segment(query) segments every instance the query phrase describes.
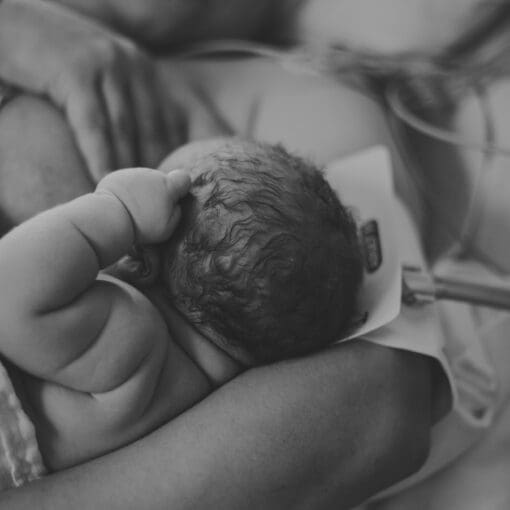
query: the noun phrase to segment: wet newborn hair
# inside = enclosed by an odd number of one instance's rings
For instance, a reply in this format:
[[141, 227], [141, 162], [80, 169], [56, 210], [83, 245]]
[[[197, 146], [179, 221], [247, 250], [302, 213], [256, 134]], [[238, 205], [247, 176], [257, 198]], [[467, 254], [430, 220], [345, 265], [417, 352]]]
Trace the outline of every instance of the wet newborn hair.
[[319, 170], [310, 163], [288, 153], [283, 147], [234, 139], [221, 146], [218, 150], [191, 158], [190, 167], [200, 168], [202, 172], [193, 182], [190, 194], [183, 202], [183, 218], [177, 231], [170, 242], [167, 254], [165, 277], [167, 290], [174, 305], [197, 329], [226, 350], [240, 348], [256, 364], [270, 362], [309, 353], [335, 341], [350, 329], [355, 312], [356, 297], [362, 278], [362, 262], [355, 223], [350, 213], [341, 203]]

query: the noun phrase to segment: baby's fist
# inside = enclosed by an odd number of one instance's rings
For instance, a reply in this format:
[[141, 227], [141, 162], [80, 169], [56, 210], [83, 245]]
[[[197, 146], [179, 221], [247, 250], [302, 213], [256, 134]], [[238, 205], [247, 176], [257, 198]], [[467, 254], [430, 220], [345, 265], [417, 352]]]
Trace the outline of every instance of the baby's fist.
[[162, 242], [168, 239], [171, 235], [179, 221], [181, 213], [179, 202], [188, 192], [191, 184], [189, 175], [181, 170], [175, 170], [167, 174], [157, 170], [142, 168], [133, 168], [113, 172], [102, 179], [98, 185], [96, 193], [109, 194], [119, 200], [125, 208], [131, 219], [135, 233], [135, 242], [142, 244], [150, 244]]

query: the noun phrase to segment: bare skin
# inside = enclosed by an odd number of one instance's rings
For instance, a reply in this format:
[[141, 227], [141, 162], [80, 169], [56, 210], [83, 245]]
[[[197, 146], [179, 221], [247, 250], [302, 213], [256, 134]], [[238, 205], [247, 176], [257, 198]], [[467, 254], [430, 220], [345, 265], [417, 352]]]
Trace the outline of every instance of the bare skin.
[[[162, 102], [162, 95], [155, 77], [155, 64], [147, 53], [134, 42], [87, 17], [54, 3], [29, 0], [6, 0], [0, 4], [0, 79], [30, 92], [48, 97], [64, 112], [71, 128], [81, 156], [84, 160], [91, 178], [96, 181], [113, 168], [143, 164], [152, 166], [167, 152], [180, 143], [179, 133], [180, 117], [178, 107], [174, 108], [171, 116], [165, 118], [159, 106]], [[170, 95], [165, 93], [165, 103], [170, 104]]]
[[[318, 355], [246, 372], [155, 433], [116, 453], [1, 496], [4, 509], [22, 508], [35, 497], [41, 507], [120, 508], [347, 508], [416, 470], [426, 457], [431, 423], [431, 375], [429, 362], [421, 356], [383, 348], [360, 341], [345, 344]], [[162, 72], [170, 86], [182, 88], [182, 100], [188, 115], [190, 140], [233, 132], [285, 143], [288, 148], [326, 163], [334, 158], [377, 143], [390, 143], [390, 137], [376, 104], [353, 91], [314, 77], [297, 80], [268, 64], [250, 61], [246, 63], [202, 64], [175, 64]], [[0, 118], [0, 189], [24, 190], [25, 196], [40, 195], [40, 185], [52, 184], [37, 202], [8, 200], [4, 210], [11, 222], [18, 222], [47, 207], [89, 191], [93, 185], [83, 177], [84, 168], [71, 141], [63, 118], [45, 103], [31, 97], [21, 97], [7, 105]], [[366, 376], [361, 380], [353, 375], [362, 370]], [[405, 175], [397, 160], [397, 175]], [[24, 143], [30, 135], [37, 143]], [[23, 141], [15, 134], [24, 131]]]

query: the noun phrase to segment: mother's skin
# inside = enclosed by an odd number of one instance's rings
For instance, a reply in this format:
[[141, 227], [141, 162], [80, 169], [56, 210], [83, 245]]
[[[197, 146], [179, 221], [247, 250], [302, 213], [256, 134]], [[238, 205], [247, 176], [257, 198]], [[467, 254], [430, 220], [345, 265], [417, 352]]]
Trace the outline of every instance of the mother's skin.
[[[122, 450], [0, 496], [2, 509], [26, 508], [36, 502], [39, 508], [121, 509], [158, 508], [246, 508], [348, 508], [416, 470], [426, 458], [431, 421], [430, 366], [422, 356], [379, 347], [359, 339], [309, 357], [249, 370], [161, 429]], [[317, 79], [287, 75], [268, 63], [252, 60], [245, 62], [163, 64], [163, 77], [173, 89], [182, 88], [183, 103], [188, 112], [190, 139], [237, 132], [273, 142], [281, 141], [290, 149], [315, 158], [320, 163], [376, 143], [390, 143], [385, 124], [376, 104], [350, 89]], [[0, 115], [0, 199], [7, 221], [16, 223], [40, 210], [92, 189], [62, 116], [48, 104], [33, 97], [21, 97], [9, 103]], [[411, 189], [397, 158], [397, 183], [400, 190]]]

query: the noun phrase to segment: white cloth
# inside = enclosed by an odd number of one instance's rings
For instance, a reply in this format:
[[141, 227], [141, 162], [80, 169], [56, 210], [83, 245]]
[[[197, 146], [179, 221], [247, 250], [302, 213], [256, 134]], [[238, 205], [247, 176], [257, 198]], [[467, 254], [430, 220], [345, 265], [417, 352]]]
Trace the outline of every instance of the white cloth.
[[[389, 497], [383, 508], [393, 509], [424, 508], [438, 510], [445, 508], [467, 508], [463, 506], [444, 506], [440, 503], [424, 506], [433, 489], [425, 499], [417, 500], [412, 493], [424, 480], [442, 478], [438, 473], [453, 464], [484, 438], [506, 406], [510, 392], [510, 341], [506, 339], [506, 327], [510, 332], [510, 314], [489, 310], [483, 310], [461, 303], [438, 302], [416, 307], [401, 306], [396, 317], [389, 313], [386, 321], [379, 321], [375, 328], [365, 325], [364, 338], [380, 345], [419, 353], [436, 359], [442, 368], [451, 388], [452, 410], [434, 426], [431, 433], [431, 450], [427, 462], [418, 472], [386, 491], [381, 497]], [[397, 266], [408, 264], [427, 269], [417, 232], [408, 212], [395, 194], [391, 186], [377, 184], [365, 187], [365, 197], [342, 194], [343, 184], [353, 179], [369, 182], [381, 180], [381, 175], [391, 178], [391, 165], [388, 153], [384, 148], [375, 148], [334, 163], [327, 170], [329, 179], [345, 203], [355, 208], [360, 223], [371, 218], [393, 226], [395, 237], [388, 243], [383, 234], [381, 241], [383, 257], [397, 257]], [[436, 269], [446, 275], [460, 270], [463, 264], [471, 275], [474, 270], [483, 271], [478, 266], [451, 261], [443, 261]], [[396, 494], [408, 494], [399, 507]], [[398, 246], [397, 250], [388, 245], [394, 242]], [[400, 273], [391, 278], [402, 278]], [[494, 362], [495, 357], [499, 357], [499, 363]], [[381, 292], [381, 298], [387, 297]]]

